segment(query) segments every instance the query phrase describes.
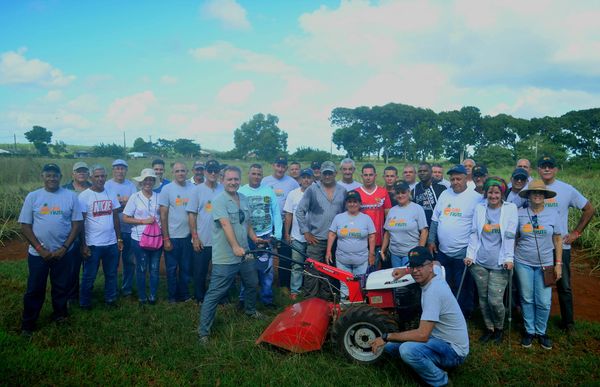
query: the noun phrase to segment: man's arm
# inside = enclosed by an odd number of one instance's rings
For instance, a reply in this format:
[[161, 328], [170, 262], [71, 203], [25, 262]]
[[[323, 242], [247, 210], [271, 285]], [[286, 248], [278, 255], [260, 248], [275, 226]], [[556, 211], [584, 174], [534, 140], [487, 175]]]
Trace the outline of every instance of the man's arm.
[[582, 214], [578, 223], [574, 230], [566, 235], [565, 235], [564, 239], [564, 243], [569, 244], [573, 242], [578, 239], [581, 234], [587, 226], [595, 214], [595, 210], [591, 203], [588, 201], [582, 209]]
[[293, 214], [288, 212], [285, 213], [284, 232], [284, 238], [289, 244], [291, 241], [291, 230], [293, 218]]
[[120, 225], [118, 209], [114, 209], [116, 210], [113, 210], [113, 222], [115, 233], [117, 239], [117, 243], [119, 251], [123, 251], [123, 241], [121, 236], [121, 232]]
[[53, 252], [53, 257], [59, 259], [63, 257], [71, 246], [73, 242], [76, 238], [80, 231], [83, 221], [79, 220], [77, 221], [71, 221], [71, 230], [67, 238], [61, 247], [57, 250]]
[[192, 243], [194, 251], [199, 252], [201, 251], [203, 247], [198, 235], [197, 230], [197, 213], [188, 211], [188, 222], [192, 237]]
[[172, 251], [173, 247], [170, 240], [169, 234], [168, 219], [169, 209], [167, 206], [161, 205], [160, 208], [161, 229], [163, 237], [164, 247], [164, 251]]
[[34, 248], [41, 257], [45, 260], [50, 260], [52, 253], [44, 247], [39, 241], [33, 232], [32, 224], [21, 223], [21, 231], [23, 235], [27, 240]]
[[[387, 334], [387, 342], [404, 342], [408, 341], [415, 342], [427, 342], [435, 325], [433, 321], [421, 320], [418, 328], [413, 330], [401, 332], [395, 332]], [[386, 343], [381, 337], [377, 337], [371, 344], [372, 351], [375, 352], [379, 350], [379, 348], [383, 347]]]
[[[245, 252], [243, 248], [239, 244], [237, 240], [232, 226], [228, 218], [224, 217], [219, 219], [219, 221], [223, 230], [227, 240], [233, 251], [234, 255], [240, 257], [244, 256]], [[253, 228], [249, 227], [249, 232]]]

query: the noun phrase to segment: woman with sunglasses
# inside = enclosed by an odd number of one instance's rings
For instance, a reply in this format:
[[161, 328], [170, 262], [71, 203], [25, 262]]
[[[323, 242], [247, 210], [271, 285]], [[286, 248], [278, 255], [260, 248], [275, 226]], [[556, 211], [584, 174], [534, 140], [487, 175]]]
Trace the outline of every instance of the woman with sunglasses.
[[544, 270], [553, 270], [556, 281], [562, 277], [562, 243], [560, 222], [558, 210], [550, 206], [545, 207], [545, 200], [556, 197], [556, 193], [546, 188], [542, 180], [534, 180], [523, 190], [518, 194], [529, 201], [519, 212], [519, 222], [515, 253], [515, 268], [520, 286], [521, 304], [525, 330], [521, 345], [526, 348], [531, 347], [534, 337], [537, 337], [540, 344], [544, 349], [552, 349], [552, 342], [546, 334], [546, 329], [551, 307], [552, 287], [544, 285]]
[[477, 205], [472, 222], [472, 230], [465, 260], [478, 289], [479, 302], [486, 330], [478, 341], [485, 343], [492, 341], [496, 344], [501, 344], [503, 337], [503, 333], [505, 310], [503, 299], [509, 277], [512, 273], [514, 253], [515, 236], [518, 223], [518, 214], [516, 205], [502, 200], [508, 188], [505, 181], [498, 177], [491, 177], [486, 179], [483, 185], [483, 193], [485, 201]]
[[[138, 295], [140, 305], [145, 305], [148, 301], [151, 305], [156, 303], [159, 280], [160, 257], [162, 253], [162, 248], [155, 250], [144, 249], [140, 245], [140, 241], [145, 230], [148, 225], [157, 222], [160, 226], [160, 217], [158, 201], [158, 194], [152, 190], [159, 187], [160, 183], [154, 170], [150, 168], [142, 169], [140, 176], [132, 178], [139, 184], [141, 190], [131, 195], [123, 212], [123, 222], [132, 225], [131, 241], [134, 254], [136, 261], [136, 276]], [[146, 290], [146, 278], [148, 272], [150, 279], [150, 293], [147, 297]]]

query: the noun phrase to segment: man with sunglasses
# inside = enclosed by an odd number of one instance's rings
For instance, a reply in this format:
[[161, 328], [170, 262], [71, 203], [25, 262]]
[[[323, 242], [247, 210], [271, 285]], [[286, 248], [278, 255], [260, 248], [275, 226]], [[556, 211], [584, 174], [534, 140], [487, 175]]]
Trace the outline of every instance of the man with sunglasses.
[[245, 288], [245, 313], [249, 318], [262, 319], [263, 315], [256, 310], [256, 305], [258, 278], [254, 259], [246, 259], [245, 255], [249, 248], [249, 240], [256, 244], [263, 244], [268, 242], [257, 237], [253, 229], [249, 209], [248, 200], [244, 195], [238, 193], [241, 177], [241, 170], [234, 166], [228, 166], [223, 171], [223, 178], [224, 192], [217, 195], [212, 203], [212, 218], [215, 223], [212, 232], [213, 254], [213, 264], [210, 283], [201, 308], [198, 332], [200, 345], [208, 344], [210, 331], [213, 324], [218, 303], [225, 297], [238, 273]]
[[526, 169], [520, 168], [516, 168], [513, 172], [511, 176], [511, 181], [508, 192], [506, 200], [508, 202], [514, 203], [518, 209], [522, 207], [525, 200], [519, 196], [519, 192], [521, 192], [527, 185], [530, 180], [529, 174]]
[[[571, 244], [580, 237], [585, 228], [593, 217], [595, 212], [591, 203], [576, 189], [572, 186], [564, 182], [559, 180], [555, 177], [558, 170], [556, 159], [550, 155], [545, 155], [538, 160], [538, 174], [548, 189], [557, 193], [556, 197], [545, 200], [545, 207], [550, 207], [557, 208], [560, 214], [561, 230], [564, 230], [562, 261], [563, 265], [562, 272], [562, 278], [557, 281], [557, 290], [561, 313], [561, 326], [566, 332], [570, 332], [574, 329], [573, 300], [570, 277]], [[575, 228], [570, 232], [568, 232], [568, 217], [569, 209], [574, 207], [580, 209], [582, 214]]]
[[212, 259], [212, 231], [214, 222], [212, 218], [213, 204], [215, 197], [223, 191], [223, 186], [219, 181], [220, 166], [217, 160], [208, 160], [204, 169], [204, 182], [195, 186], [193, 190], [186, 208], [188, 215], [189, 226], [192, 236], [193, 257], [192, 262], [192, 270], [194, 290], [194, 297], [197, 303], [201, 304], [204, 300], [206, 289], [206, 281], [208, 273], [209, 265]]
[[191, 276], [192, 247], [188, 217], [186, 207], [193, 192], [194, 185], [187, 180], [187, 166], [181, 162], [174, 162], [172, 169], [174, 180], [163, 187], [159, 195], [161, 226], [163, 236], [166, 268], [167, 272], [168, 302], [171, 303], [187, 301], [191, 299], [188, 286]]
[[[373, 352], [380, 351], [382, 346], [391, 356], [398, 356], [418, 374], [425, 383], [436, 386], [448, 385], [449, 381], [446, 370], [462, 364], [469, 352], [469, 340], [466, 323], [460, 308], [449, 287], [439, 274], [439, 270], [434, 269], [433, 257], [427, 248], [418, 246], [410, 250], [408, 256], [410, 273], [415, 281], [421, 286], [422, 294], [421, 299], [422, 313], [418, 328], [410, 331], [386, 333], [371, 342]], [[399, 279], [407, 274], [404, 268], [394, 269], [392, 275], [394, 279]]]

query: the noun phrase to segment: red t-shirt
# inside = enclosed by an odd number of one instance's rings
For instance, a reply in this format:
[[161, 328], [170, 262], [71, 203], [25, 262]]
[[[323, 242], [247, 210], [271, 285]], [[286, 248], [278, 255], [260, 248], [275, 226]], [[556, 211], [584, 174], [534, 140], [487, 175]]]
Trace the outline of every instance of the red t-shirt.
[[376, 235], [376, 246], [382, 246], [383, 228], [385, 220], [385, 210], [392, 207], [388, 192], [387, 190], [379, 186], [371, 193], [366, 192], [362, 186], [355, 190], [360, 194], [362, 202], [361, 207], [361, 211], [370, 217], [375, 225]]

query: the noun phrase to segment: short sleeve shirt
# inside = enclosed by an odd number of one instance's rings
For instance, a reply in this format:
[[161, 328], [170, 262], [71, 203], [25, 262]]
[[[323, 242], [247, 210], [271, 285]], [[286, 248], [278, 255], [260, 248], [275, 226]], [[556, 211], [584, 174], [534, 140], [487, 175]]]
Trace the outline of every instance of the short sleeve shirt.
[[553, 252], [554, 248], [553, 239], [553, 235], [562, 235], [560, 215], [556, 208], [546, 206], [542, 212], [535, 214], [528, 208], [521, 208], [518, 212], [519, 221], [515, 252], [515, 261], [535, 267], [553, 265]]
[[375, 233], [375, 227], [370, 217], [362, 213], [358, 213], [355, 217], [351, 215], [347, 212], [343, 212], [335, 216], [329, 230], [337, 234], [337, 241], [336, 260], [345, 264], [363, 264], [368, 258], [368, 235]]
[[269, 186], [273, 189], [277, 198], [280, 211], [282, 216], [285, 202], [289, 193], [293, 190], [299, 187], [298, 181], [287, 175], [280, 179], [277, 179], [271, 175], [266, 177], [262, 180], [262, 184]]
[[113, 210], [120, 208], [120, 204], [114, 195], [108, 191], [96, 192], [89, 188], [81, 193], [78, 198], [82, 212], [86, 213], [85, 222], [85, 232], [86, 244], [89, 246], [105, 246], [117, 243], [113, 218]]
[[[138, 219], [146, 219], [153, 216], [160, 226], [160, 216], [158, 200], [158, 195], [155, 191], [150, 198], [146, 198], [144, 194], [140, 191], [138, 191], [130, 196], [124, 209], [122, 214]], [[131, 234], [133, 240], [140, 241], [144, 231], [147, 226], [145, 223], [141, 225], [132, 225]]]
[[[107, 181], [105, 185], [105, 189], [113, 193], [116, 197], [123, 208], [132, 194], [138, 191], [134, 183], [127, 179], [125, 179], [123, 183], [119, 183], [112, 179]], [[122, 212], [119, 215], [120, 224], [122, 233], [130, 233], [131, 231], [132, 225], [123, 222]]]
[[424, 209], [414, 202], [410, 202], [409, 204], [403, 207], [398, 205], [391, 208], [387, 215], [384, 227], [390, 234], [390, 250], [392, 254], [402, 256], [407, 256], [409, 251], [418, 245], [420, 237], [420, 230], [428, 227]]
[[372, 219], [375, 226], [376, 234], [376, 246], [381, 246], [382, 242], [383, 226], [385, 219], [385, 210], [392, 207], [388, 192], [383, 188], [378, 186], [373, 192], [369, 193], [362, 187], [356, 190], [360, 194], [362, 202], [361, 207], [361, 211], [367, 215]]
[[159, 205], [168, 208], [168, 225], [169, 237], [174, 238], [187, 238], [190, 234], [187, 210], [185, 209], [192, 195], [195, 186], [186, 180], [182, 186], [175, 182], [165, 185], [162, 189], [159, 195]]
[[226, 237], [219, 220], [223, 218], [228, 219], [233, 229], [237, 241], [240, 246], [245, 249], [249, 249], [247, 229], [250, 214], [247, 199], [244, 195], [238, 194], [240, 202], [239, 206], [233, 198], [226, 192], [222, 192], [215, 197], [213, 204], [213, 210], [212, 214], [214, 225], [212, 232], [212, 260], [213, 264], [237, 264], [241, 262], [241, 258], [234, 255], [233, 250]]
[[[74, 192], [61, 188], [54, 192], [50, 192], [42, 188], [28, 194], [26, 197], [18, 219], [19, 223], [32, 225], [34, 234], [42, 245], [50, 251], [54, 251], [60, 248], [65, 242], [71, 230], [73, 221], [79, 221], [83, 219], [77, 196]], [[30, 255], [39, 256], [38, 252], [30, 245], [28, 251]]]
[[[568, 216], [569, 208], [573, 207], [581, 209], [587, 204], [588, 200], [577, 190], [572, 186], [559, 180], [555, 180], [553, 183], [546, 186], [549, 189], [556, 192], [558, 194], [553, 198], [545, 199], [545, 207], [550, 208], [557, 208], [560, 216], [560, 228], [565, 235], [568, 231]], [[570, 249], [571, 246], [563, 243], [563, 249]]]
[[291, 234], [291, 239], [301, 242], [306, 242], [306, 241], [303, 235], [300, 231], [296, 214], [296, 210], [304, 194], [304, 193], [300, 187], [290, 192], [285, 203], [284, 208], [284, 213], [289, 213], [293, 215], [292, 221]]
[[212, 235], [213, 223], [214, 223], [212, 215], [213, 211], [213, 201], [217, 195], [223, 192], [223, 185], [219, 183], [213, 188], [209, 187], [206, 183], [203, 183], [195, 186], [189, 201], [186, 207], [186, 211], [196, 213], [198, 214], [196, 222], [198, 236], [201, 242], [205, 246], [212, 246]]
[[503, 268], [497, 264], [502, 243], [500, 225], [501, 207], [494, 209], [486, 206], [486, 220], [481, 233], [481, 245], [477, 253], [477, 263], [482, 266], [488, 269], [497, 270]]

